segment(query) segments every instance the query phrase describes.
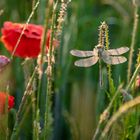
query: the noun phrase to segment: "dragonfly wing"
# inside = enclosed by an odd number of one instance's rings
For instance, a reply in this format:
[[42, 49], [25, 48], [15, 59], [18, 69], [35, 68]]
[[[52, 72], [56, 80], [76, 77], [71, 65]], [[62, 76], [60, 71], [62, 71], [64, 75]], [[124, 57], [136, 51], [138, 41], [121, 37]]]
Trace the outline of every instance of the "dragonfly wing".
[[105, 63], [115, 65], [123, 63], [127, 61], [127, 59], [123, 56], [108, 56], [108, 58], [102, 58]]
[[73, 56], [82, 57], [89, 57], [94, 55], [94, 52], [92, 51], [87, 51], [75, 50], [71, 50], [70, 52]]
[[120, 48], [114, 49], [106, 50], [109, 54], [110, 55], [120, 55], [125, 53], [130, 50], [129, 49], [128, 47], [122, 47]]
[[119, 57], [113, 56], [115, 57], [111, 57], [112, 62], [112, 66], [114, 63], [114, 65], [123, 63], [127, 61], [127, 59], [123, 56], [117, 56]]
[[93, 56], [93, 57], [82, 59], [75, 61], [75, 64], [74, 62], [75, 66], [82, 67], [89, 67], [97, 63], [98, 59], [99, 59], [99, 57]]

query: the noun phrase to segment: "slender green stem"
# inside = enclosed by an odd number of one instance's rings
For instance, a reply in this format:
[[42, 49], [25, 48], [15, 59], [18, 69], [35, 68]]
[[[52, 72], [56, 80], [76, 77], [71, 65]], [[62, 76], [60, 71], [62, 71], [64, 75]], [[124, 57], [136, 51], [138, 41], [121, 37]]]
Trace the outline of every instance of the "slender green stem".
[[136, 40], [136, 37], [138, 25], [138, 19], [139, 21], [138, 16], [139, 18], [138, 11], [138, 5], [137, 5], [135, 0], [132, 0], [134, 7], [134, 22], [133, 27], [132, 38], [130, 48], [129, 58], [128, 65], [127, 81], [127, 84], [129, 82], [131, 74], [132, 61], [133, 57], [134, 48]]
[[139, 72], [140, 68], [140, 64], [139, 64], [136, 69], [131, 79], [126, 88], [126, 91], [130, 90], [129, 89], [132, 85], [136, 77]]
[[45, 117], [44, 132], [44, 140], [46, 140], [46, 139], [48, 132], [47, 132], [49, 128], [48, 124], [49, 118], [49, 114], [51, 114], [51, 102], [52, 86], [52, 80], [53, 72], [52, 68], [53, 66], [52, 59], [54, 56], [54, 52], [53, 43], [54, 33], [55, 21], [56, 17], [55, 14], [57, 6], [57, 1], [56, 4], [54, 6], [52, 17], [52, 21], [51, 32], [49, 46], [50, 46], [48, 52], [48, 60], [47, 75], [47, 89], [46, 100], [46, 104]]
[[32, 0], [32, 9], [33, 11], [34, 7], [36, 0]]
[[102, 75], [103, 77], [102, 73], [102, 69], [101, 60], [99, 58], [99, 83], [101, 88], [103, 85], [103, 78]]
[[[36, 109], [36, 118], [35, 122], [37, 122], [34, 124], [40, 123], [40, 115], [39, 102], [39, 98], [41, 93], [42, 77], [44, 70], [43, 72], [43, 67], [45, 60], [44, 62], [44, 58], [46, 50], [46, 42], [48, 27], [49, 19], [51, 10], [49, 2], [49, 0], [46, 0], [46, 3], [47, 7], [46, 5], [45, 16], [45, 20], [43, 33], [41, 41], [41, 52], [39, 56], [38, 57], [39, 65], [38, 63], [39, 69], [38, 68], [39, 72], [38, 87], [37, 98]], [[39, 133], [37, 127], [38, 126], [35, 126], [36, 130], [35, 129], [35, 134], [33, 134], [36, 139], [38, 140], [39, 138]]]
[[33, 82], [36, 74], [37, 72], [37, 66], [34, 70], [32, 75], [31, 78], [30, 78], [25, 91], [22, 98], [21, 103], [18, 110], [17, 114], [17, 118], [18, 118], [24, 104], [27, 96], [28, 96], [30, 90]]
[[14, 136], [18, 135], [16, 134], [17, 132], [19, 117], [20, 113], [25, 102], [26, 98], [29, 94], [30, 89], [33, 81], [34, 80], [37, 69], [38, 68], [35, 68], [33, 73], [31, 77], [32, 78], [30, 78], [25, 91], [22, 98], [21, 103], [19, 107], [18, 111], [16, 115], [16, 120], [13, 130], [11, 138], [14, 138]]
[[6, 127], [6, 136], [5, 134], [6, 140], [8, 140], [9, 135], [8, 122], [9, 121], [8, 118], [8, 97], [9, 95], [7, 93], [9, 93], [9, 85], [7, 85], [6, 90], [6, 99], [5, 110], [4, 109], [5, 113], [5, 119], [6, 123], [5, 121]]
[[[115, 117], [113, 118], [112, 116], [112, 120], [109, 121], [106, 126], [104, 130], [104, 134], [102, 134], [101, 138], [104, 138], [105, 136], [105, 135], [111, 126], [113, 124], [111, 124], [113, 120], [114, 122], [114, 118], [115, 120], [118, 116], [119, 115], [119, 117], [122, 112], [119, 114], [119, 112], [121, 111], [117, 111], [113, 116]], [[126, 86], [126, 91], [128, 91], [132, 85], [140, 69], [140, 64], [139, 64], [136, 69], [129, 83], [128, 84], [127, 88]], [[115, 95], [111, 101], [110, 105], [109, 105], [107, 110], [111, 110], [110, 109], [113, 104], [113, 100], [114, 101], [116, 97], [116, 93]], [[96, 131], [98, 131], [95, 133], [97, 136], [98, 133], [97, 132], [99, 132], [100, 126], [102, 124], [102, 120], [101, 123], [100, 121], [98, 127]], [[122, 106], [122, 108], [126, 109], [126, 108]], [[120, 108], [119, 110], [124, 110]], [[119, 89], [121, 89], [120, 87]], [[133, 103], [133, 100], [132, 101]]]
[[16, 132], [17, 133], [13, 133], [10, 140], [17, 140], [21, 129], [26, 117], [28, 114], [31, 108], [32, 102], [35, 102], [34, 101], [33, 99], [32, 101], [28, 106], [28, 108], [26, 108], [26, 110], [20, 123], [18, 124], [17, 120], [15, 124]]
[[43, 78], [40, 79], [39, 77], [38, 88], [37, 95], [36, 99], [37, 97], [36, 101], [36, 105], [35, 110], [36, 108], [35, 113], [35, 119], [33, 121], [34, 130], [33, 133], [34, 131], [33, 136], [35, 139], [35, 140], [39, 140], [39, 133], [37, 125], [36, 127], [37, 123], [41, 123], [38, 121], [40, 121], [40, 117], [39, 106], [39, 100], [41, 88], [41, 82], [42, 84], [41, 79]]
[[31, 94], [32, 106], [32, 115], [33, 125], [32, 123], [33, 129], [33, 140], [35, 140], [36, 127], [35, 129], [34, 125], [34, 121], [36, 120], [36, 105], [34, 101], [36, 99], [35, 94]]
[[100, 114], [100, 119], [95, 132], [93, 136], [92, 140], [96, 140], [100, 132], [101, 127], [104, 122], [108, 119], [109, 113], [112, 107], [115, 100], [118, 95], [119, 92], [122, 87], [122, 86], [121, 84], [118, 88], [111, 101], [107, 107], [101, 115]]
[[30, 15], [29, 16], [29, 17], [26, 22], [19, 37], [17, 42], [11, 55], [11, 59], [13, 59], [13, 57], [18, 46], [23, 35], [25, 30], [31, 19], [34, 14], [36, 9], [38, 8], [40, 1], [41, 0], [38, 0], [33, 8], [33, 9]]
[[113, 124], [113, 122], [114, 124], [117, 119], [118, 121], [118, 117], [119, 118], [130, 109], [140, 104], [140, 96], [136, 97], [135, 99], [131, 100], [128, 102], [127, 102], [118, 109], [118, 110], [111, 118], [108, 122], [106, 126], [102, 132], [101, 135], [100, 140], [102, 139], [103, 140], [105, 139], [105, 137]]
[[[28, 116], [30, 109], [31, 111], [32, 101], [28, 106], [27, 108], [26, 106], [26, 110], [24, 114], [23, 118], [19, 124], [19, 126], [17, 130], [17, 137], [19, 134], [21, 129], [23, 124], [24, 124], [25, 121], [27, 116]], [[33, 100], [33, 102], [34, 102], [34, 101]], [[15, 139], [14, 138], [14, 140], [15, 140]]]
[[[42, 76], [44, 71], [43, 72], [43, 67], [45, 60], [44, 62], [44, 58], [46, 50], [46, 40], [48, 28], [49, 18], [51, 14], [52, 4], [53, 3], [49, 0], [46, 0], [46, 3], [47, 7], [46, 5], [45, 16], [44, 31], [42, 36], [41, 45], [41, 53], [38, 59], [39, 59], [39, 65], [38, 63], [39, 69], [39, 76], [38, 87], [37, 100], [36, 115], [36, 122], [39, 123], [40, 123], [40, 119], [39, 106], [39, 99], [41, 91], [42, 80]], [[39, 139], [39, 134], [38, 129], [36, 129], [35, 134], [36, 139]]]

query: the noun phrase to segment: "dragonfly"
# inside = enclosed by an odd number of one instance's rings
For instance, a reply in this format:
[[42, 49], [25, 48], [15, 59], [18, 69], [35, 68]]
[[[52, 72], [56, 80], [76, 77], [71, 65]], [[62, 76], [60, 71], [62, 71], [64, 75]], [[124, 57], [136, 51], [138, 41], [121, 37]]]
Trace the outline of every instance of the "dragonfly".
[[[75, 56], [79, 57], [84, 58], [76, 61], [74, 62], [75, 66], [80, 67], [89, 67], [95, 64], [99, 61], [99, 64], [102, 59], [106, 64], [108, 64], [115, 65], [123, 63], [127, 61], [126, 57], [122, 56], [121, 55], [129, 51], [129, 48], [127, 47], [122, 47], [114, 49], [105, 50], [105, 47], [103, 45], [97, 44], [99, 45], [96, 45], [94, 49], [91, 51], [75, 50], [71, 50], [70, 53], [74, 56]], [[101, 72], [101, 69], [100, 70]]]
[[112, 49], [106, 50], [102, 47], [99, 45], [98, 45], [92, 50], [94, 51], [89, 51], [75, 50], [71, 50], [70, 52], [73, 56], [82, 57], [89, 57], [87, 58], [86, 58], [75, 61], [75, 66], [82, 67], [89, 67], [97, 63], [99, 59], [102, 59], [105, 63], [115, 65], [123, 63], [127, 61], [126, 57], [122, 56], [119, 56], [127, 52], [128, 50], [129, 52], [129, 48], [127, 47], [121, 47], [116, 49]]

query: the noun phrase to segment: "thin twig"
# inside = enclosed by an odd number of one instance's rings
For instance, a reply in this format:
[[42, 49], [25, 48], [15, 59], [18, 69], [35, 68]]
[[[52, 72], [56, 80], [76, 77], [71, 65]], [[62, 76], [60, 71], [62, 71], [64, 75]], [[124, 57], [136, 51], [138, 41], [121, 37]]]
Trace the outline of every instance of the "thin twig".
[[[29, 112], [31, 108], [32, 102], [34, 102], [35, 100], [33, 100], [29, 103], [28, 108], [27, 107], [23, 116], [23, 117], [20, 123], [18, 124], [17, 120], [16, 123], [15, 123], [16, 125], [15, 125], [16, 127], [13, 128], [16, 128], [16, 133], [12, 133], [12, 135], [10, 140], [17, 140], [18, 139], [18, 135], [19, 135], [20, 131], [25, 120], [25, 119]], [[18, 127], [17, 127], [18, 126]]]
[[135, 0], [132, 0], [132, 1], [134, 8], [134, 21], [132, 34], [132, 38], [130, 48], [129, 58], [128, 65], [127, 81], [127, 84], [129, 82], [131, 74], [132, 61], [133, 57], [134, 48], [136, 40], [136, 37], [138, 25], [138, 19], [139, 21], [138, 16], [139, 18], [138, 11], [138, 5], [137, 5]]
[[132, 85], [136, 77], [139, 72], [140, 68], [140, 63], [136, 68], [136, 69], [131, 79], [126, 88], [126, 91], [128, 91]]
[[100, 131], [101, 126], [108, 118], [110, 111], [111, 107], [112, 107], [115, 100], [118, 95], [119, 92], [122, 87], [122, 86], [121, 84], [118, 88], [111, 101], [107, 107], [104, 111], [100, 116], [100, 119], [95, 132], [93, 136], [92, 140], [96, 140], [97, 137]]
[[135, 99], [131, 100], [128, 102], [127, 102], [118, 109], [118, 110], [111, 118], [108, 122], [106, 126], [102, 132], [101, 135], [100, 140], [103, 139], [104, 140], [105, 138], [105, 137], [113, 124], [114, 122], [115, 124], [115, 120], [116, 121], [125, 113], [130, 109], [140, 104], [140, 96], [136, 97]]
[[52, 92], [52, 77], [53, 73], [52, 68], [53, 65], [52, 60], [54, 54], [53, 50], [54, 52], [53, 43], [54, 34], [55, 18], [56, 18], [55, 14], [58, 2], [57, 1], [55, 5], [54, 5], [52, 17], [52, 22], [51, 31], [49, 45], [48, 55], [48, 59], [46, 60], [48, 60], [47, 73], [47, 88], [46, 93], [47, 91], [46, 96], [46, 106], [45, 115], [44, 130], [44, 140], [46, 140], [47, 134], [48, 134], [47, 131], [49, 127], [48, 124], [49, 116], [50, 112], [48, 111], [51, 111], [51, 97], [50, 99]]
[[25, 91], [22, 98], [21, 103], [19, 107], [18, 111], [16, 115], [16, 121], [14, 125], [13, 131], [11, 137], [11, 139], [15, 138], [13, 137], [16, 136], [18, 126], [19, 116], [23, 106], [25, 102], [25, 100], [27, 96], [28, 95], [33, 81], [35, 77], [36, 71], [37, 73], [37, 68], [35, 68], [33, 73], [31, 77], [32, 78], [30, 78]]
[[[47, 4], [45, 12], [44, 28], [42, 37], [41, 42], [41, 52], [39, 56], [38, 57], [38, 64], [39, 70], [38, 68], [39, 72], [38, 70], [39, 73], [38, 86], [37, 98], [36, 109], [36, 124], [39, 124], [40, 122], [40, 114], [39, 103], [39, 99], [41, 91], [42, 77], [44, 72], [43, 70], [43, 66], [45, 61], [44, 58], [46, 50], [46, 40], [48, 28], [49, 20], [49, 18], [51, 14], [51, 9], [52, 1], [48, 0], [46, 0], [46, 6]], [[35, 127], [35, 134], [33, 134], [36, 139], [39, 139], [39, 133], [36, 125]]]
[[26, 22], [24, 26], [23, 27], [22, 31], [19, 37], [17, 42], [11, 55], [11, 59], [13, 59], [13, 57], [17, 48], [24, 33], [24, 32], [30, 21], [35, 12], [35, 11], [38, 7], [40, 2], [40, 0], [38, 0], [33, 8], [33, 9]]
[[35, 75], [37, 71], [37, 66], [34, 70], [32, 75], [31, 78], [30, 78], [25, 91], [22, 98], [19, 108], [17, 114], [17, 118], [18, 118], [21, 111], [24, 103], [26, 99], [26, 97], [27, 97], [29, 92], [31, 88], [31, 86], [35, 77]]

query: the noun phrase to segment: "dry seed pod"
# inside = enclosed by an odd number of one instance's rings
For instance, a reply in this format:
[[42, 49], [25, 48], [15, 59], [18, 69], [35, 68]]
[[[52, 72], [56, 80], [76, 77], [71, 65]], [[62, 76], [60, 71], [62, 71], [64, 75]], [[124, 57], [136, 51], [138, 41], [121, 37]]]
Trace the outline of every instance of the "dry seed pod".
[[63, 0], [61, 0], [61, 6], [60, 10], [57, 21], [58, 22], [57, 29], [57, 34], [60, 35], [62, 31], [62, 25], [64, 21], [66, 13], [67, 13], [67, 9], [68, 3], [71, 1], [67, 1], [67, 2]]
[[50, 66], [48, 66], [46, 72], [47, 76], [50, 77], [52, 76], [52, 67]]

